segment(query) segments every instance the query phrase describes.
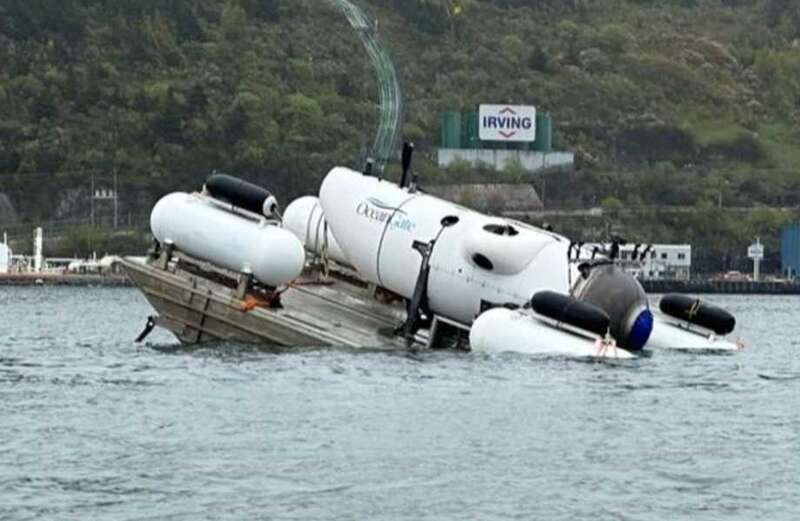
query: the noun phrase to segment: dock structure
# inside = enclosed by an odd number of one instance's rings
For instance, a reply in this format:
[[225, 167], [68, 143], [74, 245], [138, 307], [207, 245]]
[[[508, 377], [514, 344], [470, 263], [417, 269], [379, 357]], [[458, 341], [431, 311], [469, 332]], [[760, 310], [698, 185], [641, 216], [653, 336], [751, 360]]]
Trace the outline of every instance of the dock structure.
[[78, 274], [50, 273], [2, 273], [0, 276], [0, 286], [67, 286], [76, 287], [80, 286], [121, 287], [126, 287], [131, 286], [129, 279], [123, 275]]
[[647, 293], [720, 294], [763, 295], [800, 295], [800, 284], [781, 281], [759, 281], [691, 280], [640, 280], [641, 284]]
[[[407, 348], [405, 338], [391, 334], [405, 317], [405, 310], [401, 302], [382, 302], [372, 296], [367, 286], [343, 277], [322, 278], [319, 272], [309, 269], [299, 281], [270, 294], [254, 286], [246, 276], [230, 272], [182, 254], [167, 252], [170, 258], [135, 259], [124, 259], [122, 264], [128, 275], [159, 314], [154, 323], [169, 330], [184, 344], [231, 340], [285, 347], [325, 347], [329, 346], [394, 350]], [[427, 340], [418, 335], [414, 340], [415, 345], [424, 346]]]

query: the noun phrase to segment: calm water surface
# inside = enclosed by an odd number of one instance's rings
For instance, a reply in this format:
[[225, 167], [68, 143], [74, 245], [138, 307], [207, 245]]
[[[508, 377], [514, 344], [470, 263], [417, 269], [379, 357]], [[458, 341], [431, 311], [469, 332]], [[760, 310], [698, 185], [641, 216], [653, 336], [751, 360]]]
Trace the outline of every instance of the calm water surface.
[[280, 353], [233, 344], [196, 349], [180, 349], [169, 334], [156, 330], [142, 348], [133, 343], [151, 309], [134, 289], [0, 288], [0, 519], [109, 520], [158, 519], [348, 519], [359, 520], [428, 519], [657, 520], [800, 519], [800, 367], [798, 324], [800, 297], [721, 297], [713, 299], [735, 311], [749, 348], [741, 354], [720, 356], [662, 352], [627, 364], [434, 352], [419, 356], [338, 350], [304, 350]]

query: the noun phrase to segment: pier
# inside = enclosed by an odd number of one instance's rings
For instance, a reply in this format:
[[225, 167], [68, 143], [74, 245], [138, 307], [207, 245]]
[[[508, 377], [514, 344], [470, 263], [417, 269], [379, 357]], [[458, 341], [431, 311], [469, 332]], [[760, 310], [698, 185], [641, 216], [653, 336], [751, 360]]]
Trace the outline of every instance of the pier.
[[777, 281], [724, 281], [702, 280], [640, 280], [642, 285], [647, 293], [674, 293], [697, 294], [742, 294], [765, 295], [800, 295], [800, 284]]
[[120, 287], [131, 287], [133, 285], [129, 278], [123, 274], [104, 275], [94, 274], [63, 274], [41, 273], [0, 273], [0, 286], [70, 286], [74, 287], [89, 286]]

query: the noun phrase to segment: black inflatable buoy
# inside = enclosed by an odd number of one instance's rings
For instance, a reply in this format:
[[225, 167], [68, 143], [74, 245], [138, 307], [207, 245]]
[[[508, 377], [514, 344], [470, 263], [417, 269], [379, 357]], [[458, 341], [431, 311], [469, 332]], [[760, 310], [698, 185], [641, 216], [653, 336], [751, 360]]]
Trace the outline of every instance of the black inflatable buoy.
[[273, 216], [277, 210], [277, 203], [273, 195], [266, 189], [246, 181], [229, 175], [216, 173], [211, 175], [205, 182], [205, 189], [213, 198], [225, 201], [237, 207], [269, 217]]
[[610, 318], [603, 310], [592, 304], [580, 301], [570, 296], [550, 291], [542, 291], [535, 294], [530, 301], [531, 308], [537, 313], [544, 316], [602, 336], [608, 333], [610, 325]]
[[724, 309], [704, 302], [699, 299], [690, 296], [678, 294], [669, 294], [662, 298], [659, 306], [661, 311], [667, 315], [713, 331], [716, 335], [727, 335], [734, 330], [736, 322], [734, 316]]

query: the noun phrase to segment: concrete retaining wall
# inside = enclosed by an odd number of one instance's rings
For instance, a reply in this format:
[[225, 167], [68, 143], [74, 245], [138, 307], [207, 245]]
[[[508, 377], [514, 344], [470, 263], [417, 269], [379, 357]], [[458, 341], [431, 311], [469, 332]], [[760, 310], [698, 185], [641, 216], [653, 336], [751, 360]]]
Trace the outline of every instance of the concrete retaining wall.
[[481, 163], [488, 165], [497, 170], [503, 170], [518, 160], [524, 170], [534, 172], [548, 168], [557, 167], [571, 167], [575, 161], [574, 153], [566, 152], [544, 152], [513, 150], [467, 149], [443, 149], [438, 149], [437, 162], [440, 167], [447, 167], [458, 161], [465, 161], [474, 165]]

